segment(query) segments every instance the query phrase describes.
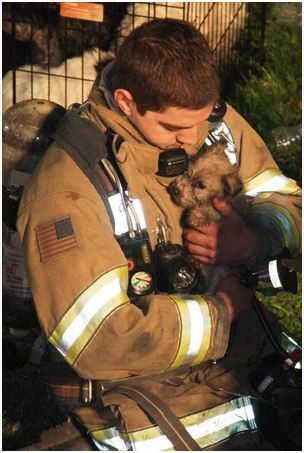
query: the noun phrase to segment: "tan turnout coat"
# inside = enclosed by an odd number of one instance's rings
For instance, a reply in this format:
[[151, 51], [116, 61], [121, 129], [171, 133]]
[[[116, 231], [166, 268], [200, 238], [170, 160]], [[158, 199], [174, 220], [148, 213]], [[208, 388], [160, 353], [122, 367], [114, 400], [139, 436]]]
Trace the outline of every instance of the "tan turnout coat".
[[[232, 432], [247, 432], [246, 442], [250, 439], [256, 442], [255, 423], [249, 399], [233, 394], [241, 392], [247, 373], [246, 365], [248, 356], [257, 357], [260, 351], [259, 341], [263, 336], [261, 329], [250, 313], [244, 316], [237, 325], [233, 338], [237, 338], [226, 354], [230, 331], [226, 306], [214, 297], [156, 294], [141, 297], [138, 302], [130, 301], [126, 294], [128, 278], [127, 262], [115, 237], [108, 213], [101, 199], [91, 183], [74, 162], [62, 149], [53, 144], [30, 179], [23, 195], [19, 211], [18, 228], [24, 247], [27, 271], [40, 323], [49, 340], [60, 352], [70, 366], [83, 378], [103, 380], [162, 373], [188, 365], [204, 364], [203, 369], [163, 382], [144, 381], [141, 385], [151, 390], [166, 403], [186, 427], [203, 426], [203, 422], [215, 419], [217, 415], [228, 413], [231, 421], [235, 410], [247, 412], [247, 416], [214, 429], [208, 428], [193, 435], [201, 447], [226, 448], [229, 437], [229, 448], [234, 449], [234, 442], [240, 443], [240, 436], [231, 437]], [[276, 176], [283, 178], [263, 142], [242, 117], [229, 107], [224, 119], [232, 134], [237, 149], [240, 174], [248, 191], [258, 190], [253, 198], [253, 221], [260, 229], [277, 230], [268, 246], [272, 251], [287, 245], [295, 255], [299, 251], [300, 223], [300, 191], [291, 180], [282, 181], [281, 187], [274, 186], [260, 193], [257, 188]], [[171, 179], [156, 176], [157, 166], [160, 150], [146, 142], [124, 117], [108, 108], [102, 95], [94, 86], [91, 95], [88, 116], [103, 132], [110, 127], [125, 140], [115, 153], [117, 163], [127, 183], [130, 197], [140, 199], [153, 249], [157, 241], [156, 216], [160, 215], [168, 227], [170, 241], [182, 244], [179, 220], [181, 212], [171, 201], [166, 188]], [[126, 447], [164, 449], [172, 446], [151, 420], [134, 401], [125, 396], [109, 392], [102, 397], [104, 405], [84, 406], [77, 411], [79, 417], [87, 426], [95, 440], [122, 449]], [[195, 150], [199, 148], [206, 138], [208, 127], [205, 122], [201, 127]], [[59, 227], [71, 229], [61, 239], [54, 236]], [[49, 236], [54, 237], [55, 245], [50, 242]], [[205, 368], [208, 363], [208, 384]], [[225, 357], [217, 363], [213, 361]]]

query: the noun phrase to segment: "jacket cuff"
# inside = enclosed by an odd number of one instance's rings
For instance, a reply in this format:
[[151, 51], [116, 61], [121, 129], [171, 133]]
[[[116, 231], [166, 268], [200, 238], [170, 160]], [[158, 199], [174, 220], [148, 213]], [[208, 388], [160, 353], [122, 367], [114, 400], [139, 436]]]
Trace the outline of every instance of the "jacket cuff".
[[230, 327], [231, 323], [229, 314], [228, 309], [224, 301], [218, 296], [212, 296], [208, 301], [209, 309], [212, 315], [214, 325], [212, 339], [208, 353], [208, 358], [213, 360], [221, 358], [224, 356], [228, 347], [230, 332]]

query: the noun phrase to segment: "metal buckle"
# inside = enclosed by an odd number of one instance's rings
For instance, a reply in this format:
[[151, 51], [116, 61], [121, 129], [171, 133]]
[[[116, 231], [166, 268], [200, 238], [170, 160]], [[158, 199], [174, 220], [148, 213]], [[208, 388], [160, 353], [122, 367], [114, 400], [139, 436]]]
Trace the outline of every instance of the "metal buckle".
[[88, 380], [83, 380], [82, 391], [82, 399], [84, 403], [91, 403], [93, 398], [93, 395], [92, 382], [89, 378]]

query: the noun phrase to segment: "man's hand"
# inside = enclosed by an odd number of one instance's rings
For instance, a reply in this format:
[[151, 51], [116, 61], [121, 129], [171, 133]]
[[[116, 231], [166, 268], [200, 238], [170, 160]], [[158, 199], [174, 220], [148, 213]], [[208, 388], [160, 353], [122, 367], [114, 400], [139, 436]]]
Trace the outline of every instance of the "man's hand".
[[184, 244], [190, 254], [197, 260], [206, 264], [222, 264], [233, 265], [242, 263], [255, 257], [258, 247], [258, 241], [257, 234], [253, 229], [249, 228], [245, 222], [232, 205], [225, 202], [217, 198], [213, 200], [214, 206], [221, 216], [219, 223], [210, 225], [196, 229], [185, 228], [183, 234]]
[[220, 297], [225, 303], [227, 307], [231, 322], [236, 321], [239, 316], [247, 312], [252, 306], [252, 300], [255, 290], [251, 288], [250, 289], [241, 284], [239, 274], [230, 274], [219, 282], [217, 290], [216, 296]]

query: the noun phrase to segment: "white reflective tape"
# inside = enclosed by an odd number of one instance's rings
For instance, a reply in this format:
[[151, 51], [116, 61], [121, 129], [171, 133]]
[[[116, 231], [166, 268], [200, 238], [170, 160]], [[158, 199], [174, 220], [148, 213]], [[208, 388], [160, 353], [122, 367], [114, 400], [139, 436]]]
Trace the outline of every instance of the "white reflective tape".
[[204, 321], [203, 314], [200, 307], [199, 303], [195, 300], [191, 299], [186, 300], [186, 301], [190, 317], [190, 327], [189, 325], [190, 333], [190, 341], [188, 351], [185, 359], [185, 363], [192, 362], [197, 356], [200, 350], [204, 336]]
[[183, 365], [200, 363], [204, 358], [209, 348], [211, 336], [211, 319], [207, 301], [202, 296], [196, 296], [192, 298], [182, 294], [178, 294], [170, 296], [175, 302], [179, 312], [181, 324], [180, 327], [180, 336], [178, 348], [175, 359], [169, 368], [174, 369]]
[[[98, 431], [95, 435], [95, 433], [91, 433], [91, 437], [98, 450], [103, 451], [115, 450], [122, 451], [127, 451], [129, 450], [131, 446], [128, 442], [128, 445], [121, 436], [119, 432], [116, 428], [112, 428], [110, 429], [104, 430], [107, 431], [107, 437], [100, 439], [99, 440]], [[112, 434], [112, 437], [109, 436]]]
[[215, 129], [211, 130], [210, 130], [209, 134], [211, 135], [214, 140], [213, 140], [208, 137], [205, 139], [205, 143], [209, 146], [213, 144], [215, 139], [217, 141], [218, 141], [222, 138], [224, 138], [227, 142], [227, 146], [224, 152], [228, 159], [231, 164], [234, 165], [237, 163], [236, 146], [235, 146], [233, 137], [226, 123], [225, 122], [221, 122]]
[[282, 174], [274, 176], [267, 181], [261, 184], [253, 189], [246, 192], [247, 197], [248, 196], [254, 197], [256, 196], [260, 193], [267, 192], [273, 192], [278, 191], [282, 188], [286, 186], [290, 181], [291, 180]]
[[66, 354], [80, 336], [96, 313], [114, 297], [122, 292], [121, 284], [119, 279], [116, 279], [108, 283], [93, 295], [86, 303], [75, 319], [70, 324], [65, 331], [57, 347], [64, 356]]
[[[248, 424], [249, 421], [255, 420], [253, 409], [251, 404], [238, 408], [216, 416], [197, 424], [190, 426], [185, 426], [188, 432], [194, 440], [198, 440], [211, 434], [218, 433], [219, 434], [216, 439], [216, 442], [226, 439], [231, 434], [227, 428], [231, 427], [233, 433], [234, 433], [252, 429], [248, 426], [239, 423], [243, 422]], [[149, 439], [148, 430], [147, 431], [147, 437], [143, 440], [136, 440], [136, 434], [131, 435], [131, 440], [135, 450], [140, 451], [148, 450], [153, 451], [159, 451], [174, 447], [165, 435], [160, 435]], [[179, 420], [184, 424], [183, 419]]]
[[[115, 225], [115, 234], [120, 235], [128, 232], [128, 226], [125, 212], [124, 211], [120, 194], [118, 193], [108, 197], [109, 203], [114, 217]], [[139, 199], [129, 199], [132, 203], [138, 218], [141, 228], [144, 229], [146, 228], [146, 224], [144, 215], [141, 203]], [[134, 230], [136, 230], [136, 225], [135, 220], [130, 209], [128, 207], [128, 211], [131, 217]], [[125, 194], [128, 194], [127, 190]]]
[[208, 435], [230, 426], [241, 421], [245, 421], [246, 422], [255, 418], [254, 416], [252, 404], [221, 414], [203, 422], [195, 426], [192, 426], [187, 429], [190, 435], [195, 439]]
[[274, 288], [282, 288], [282, 286], [278, 271], [277, 262], [277, 260], [272, 260], [271, 262], [270, 260], [268, 267], [270, 279], [272, 284]]
[[262, 394], [274, 380], [272, 377], [273, 376], [267, 376], [260, 384], [257, 389], [258, 391], [258, 392]]
[[135, 451], [143, 451], [147, 450], [152, 451], [162, 451], [173, 447], [173, 445], [168, 438], [164, 435], [160, 435], [160, 436], [152, 438], [148, 438], [144, 440], [140, 441], [135, 440], [131, 442]]

